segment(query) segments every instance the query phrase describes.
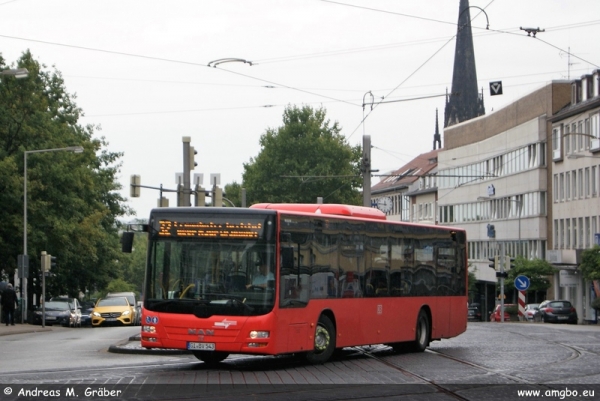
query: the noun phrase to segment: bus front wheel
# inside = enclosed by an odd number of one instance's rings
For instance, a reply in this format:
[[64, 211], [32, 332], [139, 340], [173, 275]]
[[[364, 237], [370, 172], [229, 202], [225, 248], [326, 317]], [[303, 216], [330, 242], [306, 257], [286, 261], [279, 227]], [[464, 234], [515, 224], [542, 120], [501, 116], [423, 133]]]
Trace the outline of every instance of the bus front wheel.
[[332, 355], [335, 349], [336, 337], [336, 333], [334, 325], [328, 317], [322, 314], [317, 324], [314, 336], [314, 350], [307, 353], [306, 357], [309, 363], [320, 364], [326, 362]]
[[203, 362], [208, 365], [214, 365], [222, 361], [228, 357], [229, 353], [225, 352], [213, 351], [194, 351], [193, 353], [195, 357]]
[[423, 310], [421, 310], [418, 316], [416, 326], [415, 341], [411, 343], [411, 347], [410, 347], [413, 352], [423, 352], [428, 346], [430, 342], [431, 332], [431, 325], [427, 313]]

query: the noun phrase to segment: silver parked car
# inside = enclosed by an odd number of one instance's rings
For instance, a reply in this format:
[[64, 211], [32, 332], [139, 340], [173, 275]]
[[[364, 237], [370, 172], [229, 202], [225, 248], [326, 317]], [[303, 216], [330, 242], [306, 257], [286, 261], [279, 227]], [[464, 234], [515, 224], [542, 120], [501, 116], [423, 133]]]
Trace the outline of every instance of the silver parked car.
[[540, 321], [539, 308], [540, 304], [534, 303], [529, 304], [525, 305], [525, 316], [527, 321], [531, 322], [536, 321]]

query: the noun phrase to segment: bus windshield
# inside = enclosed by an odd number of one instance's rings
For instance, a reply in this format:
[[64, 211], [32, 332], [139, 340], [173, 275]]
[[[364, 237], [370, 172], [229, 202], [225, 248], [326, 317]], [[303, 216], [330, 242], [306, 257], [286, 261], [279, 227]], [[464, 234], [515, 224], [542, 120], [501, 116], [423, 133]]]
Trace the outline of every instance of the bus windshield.
[[[189, 223], [182, 223], [180, 218], [176, 223], [169, 219], [169, 224], [185, 228], [178, 231], [174, 229], [164, 230], [166, 220], [159, 221], [161, 229], [150, 239], [146, 277], [145, 308], [151, 311], [185, 314], [193, 314], [199, 317], [208, 317], [214, 315], [237, 316], [252, 316], [266, 314], [272, 310], [275, 299], [275, 248], [274, 239], [267, 240], [265, 235], [257, 234], [255, 238], [231, 238], [232, 230], [221, 228], [218, 219], [212, 218], [210, 224], [211, 234], [200, 232], [197, 227], [206, 224], [197, 222]], [[195, 227], [194, 235], [190, 235], [190, 227]]]

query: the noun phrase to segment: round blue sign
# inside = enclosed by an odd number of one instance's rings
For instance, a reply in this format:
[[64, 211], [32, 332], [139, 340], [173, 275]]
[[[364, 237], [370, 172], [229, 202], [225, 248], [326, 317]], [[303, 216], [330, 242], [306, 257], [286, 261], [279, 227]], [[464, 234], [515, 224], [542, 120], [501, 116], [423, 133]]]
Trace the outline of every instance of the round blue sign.
[[530, 280], [527, 276], [521, 275], [520, 275], [515, 278], [514, 283], [516, 289], [520, 291], [524, 291], [528, 289], [530, 285]]

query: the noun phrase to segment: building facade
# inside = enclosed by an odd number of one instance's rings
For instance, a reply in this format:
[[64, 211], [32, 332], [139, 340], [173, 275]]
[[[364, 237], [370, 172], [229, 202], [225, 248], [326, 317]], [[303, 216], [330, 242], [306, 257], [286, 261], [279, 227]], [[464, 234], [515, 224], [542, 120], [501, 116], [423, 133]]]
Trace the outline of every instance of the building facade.
[[555, 299], [568, 299], [574, 303], [581, 321], [597, 321], [596, 311], [589, 306], [593, 299], [600, 296], [600, 289], [597, 283], [586, 282], [581, 276], [579, 268], [581, 252], [594, 246], [599, 241], [600, 231], [600, 200], [599, 196], [600, 180], [600, 69], [571, 82], [571, 97], [569, 105], [550, 118], [552, 132], [551, 141], [551, 170], [549, 198], [550, 210], [548, 222], [549, 227], [547, 260], [551, 262], [557, 269], [551, 294]]
[[444, 149], [438, 154], [438, 220], [441, 225], [456, 225], [466, 229], [469, 246], [470, 271], [476, 275], [479, 284], [476, 299], [487, 313], [492, 310], [497, 296], [495, 292], [496, 272], [489, 267], [489, 259], [499, 255], [509, 257], [546, 258], [547, 238], [549, 155], [548, 143], [552, 129], [549, 118], [570, 102], [571, 84], [566, 81], [556, 81], [493, 113], [449, 127], [444, 130]]

